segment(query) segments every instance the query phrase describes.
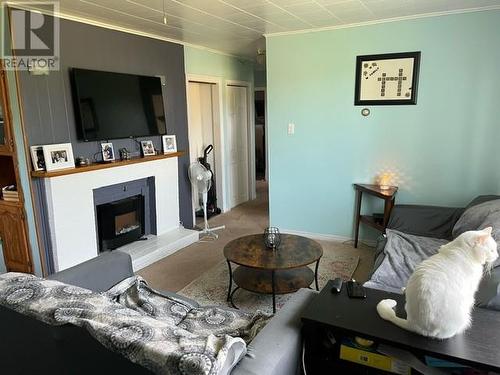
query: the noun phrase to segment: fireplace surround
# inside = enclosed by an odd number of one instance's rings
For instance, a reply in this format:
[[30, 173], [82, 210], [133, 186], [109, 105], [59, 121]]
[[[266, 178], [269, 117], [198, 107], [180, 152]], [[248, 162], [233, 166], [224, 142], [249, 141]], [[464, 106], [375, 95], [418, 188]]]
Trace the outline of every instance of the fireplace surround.
[[[76, 168], [64, 173], [47, 173], [35, 179], [42, 199], [40, 203], [41, 235], [48, 261], [51, 266], [50, 273], [68, 268], [99, 255], [96, 206], [136, 195], [144, 195], [144, 225], [146, 241], [135, 242], [114, 251], [130, 251], [136, 271], [198, 240], [198, 232], [185, 229], [180, 225], [179, 216], [178, 164], [177, 155], [166, 155], [161, 157], [145, 158], [125, 164], [119, 162], [115, 165], [106, 165], [102, 168]], [[108, 190], [108, 194], [104, 194], [102, 189]]]

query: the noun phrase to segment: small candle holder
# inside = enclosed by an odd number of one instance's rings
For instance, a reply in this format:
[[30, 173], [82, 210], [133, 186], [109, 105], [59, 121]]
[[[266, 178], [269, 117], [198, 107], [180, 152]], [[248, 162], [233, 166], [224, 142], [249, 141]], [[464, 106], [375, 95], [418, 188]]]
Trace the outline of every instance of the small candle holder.
[[264, 242], [266, 246], [270, 249], [276, 250], [279, 246], [281, 242], [281, 239], [279, 229], [275, 227], [269, 227], [265, 229], [264, 234]]
[[392, 177], [393, 176], [389, 173], [383, 173], [379, 178], [379, 185], [381, 190], [387, 190], [391, 188], [390, 184]]

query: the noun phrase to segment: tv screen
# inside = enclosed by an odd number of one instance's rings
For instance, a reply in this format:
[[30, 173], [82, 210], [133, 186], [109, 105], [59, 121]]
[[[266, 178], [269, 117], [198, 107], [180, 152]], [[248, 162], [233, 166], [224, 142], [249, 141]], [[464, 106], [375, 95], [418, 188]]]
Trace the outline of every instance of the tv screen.
[[71, 72], [71, 80], [78, 134], [78, 138], [86, 141], [148, 136], [166, 134], [166, 125], [163, 101], [161, 79], [157, 77], [144, 76], [73, 68]]

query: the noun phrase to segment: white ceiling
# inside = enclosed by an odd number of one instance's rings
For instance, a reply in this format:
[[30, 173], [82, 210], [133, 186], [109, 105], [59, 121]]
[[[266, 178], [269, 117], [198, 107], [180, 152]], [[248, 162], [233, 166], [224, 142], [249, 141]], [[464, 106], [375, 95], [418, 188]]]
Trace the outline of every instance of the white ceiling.
[[[372, 22], [387, 19], [475, 9], [500, 9], [500, 0], [163, 0], [60, 0], [60, 15], [80, 18], [136, 31], [158, 37], [177, 40], [185, 43], [198, 45], [231, 54], [255, 58], [258, 47], [263, 48], [263, 34], [268, 34]], [[167, 25], [163, 25], [163, 11], [164, 7], [167, 18]]]

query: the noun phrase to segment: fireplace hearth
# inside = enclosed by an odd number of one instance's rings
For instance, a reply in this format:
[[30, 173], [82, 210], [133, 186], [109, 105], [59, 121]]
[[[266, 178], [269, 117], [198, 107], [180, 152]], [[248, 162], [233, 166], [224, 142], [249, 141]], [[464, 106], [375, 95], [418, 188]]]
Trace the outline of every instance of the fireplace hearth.
[[138, 240], [145, 234], [144, 195], [136, 195], [131, 197], [108, 203], [97, 205], [96, 209], [97, 213], [97, 224], [99, 251], [101, 252], [115, 249], [119, 247]]

